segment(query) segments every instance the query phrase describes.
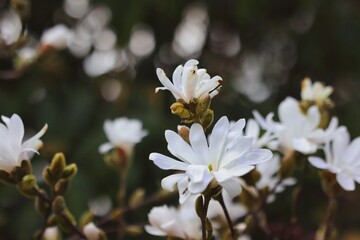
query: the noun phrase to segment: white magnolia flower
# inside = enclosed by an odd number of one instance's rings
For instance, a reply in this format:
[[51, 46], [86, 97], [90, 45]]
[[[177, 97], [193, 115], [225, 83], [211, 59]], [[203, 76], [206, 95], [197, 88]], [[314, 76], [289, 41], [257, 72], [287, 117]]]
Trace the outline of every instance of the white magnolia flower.
[[280, 122], [267, 121], [262, 119], [262, 125], [267, 131], [271, 131], [276, 135], [276, 140], [272, 142], [271, 148], [275, 148], [279, 150], [285, 155], [295, 150], [304, 154], [314, 153], [319, 148], [319, 136], [323, 134], [323, 130], [318, 128], [321, 118], [319, 110], [317, 106], [311, 106], [305, 114], [300, 108], [299, 102], [293, 98], [287, 97], [279, 106], [278, 111]]
[[133, 146], [141, 141], [143, 137], [144, 137], [148, 134], [146, 130], [143, 129], [141, 121], [134, 119], [129, 119], [125, 117], [121, 117], [116, 119], [112, 121], [107, 119], [104, 123], [104, 130], [109, 142], [102, 144], [99, 148], [99, 153], [105, 153], [114, 148], [120, 148], [124, 150], [129, 154], [132, 150]]
[[[284, 179], [279, 183], [280, 178], [278, 174], [277, 174], [280, 169], [281, 165], [281, 161], [279, 155], [274, 155], [272, 159], [269, 161], [259, 164], [256, 166], [256, 170], [260, 173], [260, 179], [256, 183], [256, 187], [259, 189], [263, 189], [267, 187], [271, 190], [275, 188], [274, 193], [279, 193], [284, 191], [287, 186], [291, 186], [295, 184], [296, 182], [297, 181], [293, 178], [288, 178]], [[271, 202], [275, 200], [275, 195], [273, 194], [268, 197], [268, 202]]]
[[254, 165], [269, 160], [272, 156], [272, 151], [265, 149], [256, 149], [252, 147], [253, 141], [252, 137], [243, 136], [242, 132], [245, 125], [245, 120], [241, 119], [231, 126], [227, 117], [222, 117], [215, 125], [208, 141], [200, 124], [195, 123], [191, 126], [189, 137], [191, 145], [184, 141], [175, 131], [168, 130], [164, 133], [168, 144], [168, 150], [179, 160], [157, 153], [151, 153], [149, 157], [160, 168], [166, 170], [177, 170], [181, 172], [169, 176], [163, 179], [161, 183], [163, 188], [169, 191], [173, 191], [176, 184], [177, 185], [180, 197], [179, 201], [182, 203], [188, 198], [190, 194], [198, 194], [203, 192], [213, 179], [227, 191], [231, 198], [239, 194], [241, 190], [239, 177], [254, 169]]
[[324, 148], [325, 156], [325, 160], [319, 157], [313, 156], [309, 158], [310, 163], [314, 166], [320, 169], [326, 169], [335, 174], [336, 174], [336, 178], [341, 187], [348, 191], [352, 191], [355, 190], [355, 181], [360, 183], [360, 163], [359, 159], [360, 153], [360, 137], [358, 137], [351, 142], [350, 141], [350, 136], [348, 131], [344, 131], [344, 127], [343, 129], [338, 130], [336, 135], [333, 135], [333, 138], [326, 142]]
[[196, 197], [190, 199], [183, 204], [176, 208], [165, 205], [152, 208], [148, 216], [149, 221], [150, 225], [146, 225], [145, 229], [149, 234], [159, 236], [178, 237], [176, 238], [191, 240], [200, 240], [202, 236], [201, 233], [201, 222], [195, 211], [195, 203]]
[[9, 45], [17, 41], [20, 36], [22, 29], [22, 25], [21, 20], [18, 14], [12, 10], [5, 10], [0, 13], [0, 38], [4, 41], [6, 45]]
[[56, 49], [62, 49], [66, 48], [68, 39], [71, 33], [71, 30], [64, 25], [62, 24], [58, 24], [47, 30], [43, 32], [40, 42], [41, 46], [42, 45], [50, 46]]
[[313, 101], [321, 105], [325, 100], [329, 98], [329, 97], [333, 92], [333, 87], [329, 86], [325, 86], [320, 82], [314, 82], [313, 84], [309, 78], [306, 78], [302, 81], [301, 86], [301, 96], [302, 100]]
[[160, 90], [169, 90], [177, 100], [181, 99], [188, 103], [195, 98], [200, 98], [210, 96], [211, 98], [217, 95], [220, 89], [223, 79], [219, 76], [215, 76], [211, 79], [208, 73], [207, 75], [206, 69], [198, 69], [197, 64], [198, 66], [199, 61], [193, 59], [187, 61], [184, 66], [180, 65], [176, 68], [173, 74], [172, 79], [173, 83], [169, 79], [165, 74], [165, 72], [160, 68], [157, 69], [157, 75], [160, 81], [164, 87], [160, 87], [156, 88], [156, 93]]
[[83, 230], [84, 234], [87, 238], [89, 240], [99, 240], [101, 232], [101, 230], [92, 222], [91, 222], [84, 226]]
[[5, 124], [0, 123], [0, 170], [3, 170], [9, 173], [16, 167], [20, 166], [23, 160], [30, 160], [34, 153], [38, 153], [37, 150], [42, 146], [42, 142], [40, 139], [47, 130], [47, 124], [35, 135], [27, 140], [23, 142], [24, 134], [24, 127], [23, 123], [21, 119], [17, 114], [13, 114], [10, 118], [3, 116], [1, 118]]

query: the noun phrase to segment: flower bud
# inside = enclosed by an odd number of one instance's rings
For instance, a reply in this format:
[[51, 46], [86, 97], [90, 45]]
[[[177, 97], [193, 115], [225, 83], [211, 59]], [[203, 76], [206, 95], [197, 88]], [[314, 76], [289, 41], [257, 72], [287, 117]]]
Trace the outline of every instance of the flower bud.
[[67, 190], [69, 184], [69, 180], [61, 179], [55, 184], [54, 190], [56, 195], [64, 195]]
[[178, 102], [174, 102], [170, 107], [172, 114], [177, 115], [184, 121], [185, 121], [189, 120], [191, 123], [192, 119], [192, 115], [189, 109], [186, 108], [183, 103]]
[[65, 167], [66, 167], [66, 162], [65, 157], [63, 153], [56, 153], [53, 158], [50, 166], [50, 170], [53, 176], [57, 179], [61, 178], [62, 175]]
[[33, 175], [25, 175], [19, 185], [19, 188], [20, 192], [26, 196], [31, 198], [37, 196], [37, 192], [39, 191], [39, 188], [36, 182], [36, 177]]
[[65, 179], [71, 180], [77, 173], [78, 171], [77, 165], [74, 163], [72, 163], [65, 167], [63, 173], [62, 178]]
[[59, 215], [64, 212], [64, 211], [66, 208], [65, 199], [61, 196], [57, 196], [54, 200], [52, 204], [52, 210], [55, 214]]
[[187, 143], [190, 143], [189, 137], [190, 129], [186, 126], [182, 125], [178, 125], [177, 127], [178, 133]]

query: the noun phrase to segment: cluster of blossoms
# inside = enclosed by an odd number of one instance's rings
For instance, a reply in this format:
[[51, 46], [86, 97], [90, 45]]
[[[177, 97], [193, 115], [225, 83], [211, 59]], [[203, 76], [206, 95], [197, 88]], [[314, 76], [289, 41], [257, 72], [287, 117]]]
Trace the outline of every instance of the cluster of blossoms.
[[[338, 192], [339, 187], [347, 191], [355, 190], [355, 182], [360, 182], [360, 165], [358, 161], [360, 154], [360, 136], [352, 141], [346, 126], [339, 126], [339, 120], [335, 117], [329, 118], [329, 110], [334, 104], [329, 98], [334, 89], [317, 82], [313, 83], [308, 78], [302, 82], [301, 101], [288, 97], [280, 103], [278, 110], [278, 121], [274, 120], [274, 113], [270, 113], [264, 118], [257, 112], [253, 111], [254, 119], [231, 121], [225, 116], [219, 118], [212, 128], [211, 133], [206, 133], [213, 123], [214, 113], [210, 107], [211, 101], [219, 92], [223, 78], [216, 76], [211, 78], [205, 69], [198, 69], [198, 60], [188, 60], [185, 65], [176, 67], [171, 82], [162, 69], [157, 69], [157, 74], [163, 86], [155, 90], [169, 90], [176, 100], [171, 106], [171, 112], [180, 117], [182, 122], [192, 125], [188, 127], [183, 125], [177, 127], [178, 132], [166, 129], [165, 136], [168, 150], [172, 156], [154, 152], [149, 155], [149, 159], [161, 169], [176, 171], [160, 181], [162, 188], [170, 192], [178, 191], [180, 205], [176, 207], [166, 205], [153, 207], [148, 215], [149, 224], [144, 227], [147, 233], [158, 236], [166, 236], [170, 239], [203, 240], [209, 239], [213, 236], [217, 239], [250, 239], [249, 217], [256, 216], [253, 220], [266, 224], [265, 214], [264, 205], [275, 201], [276, 195], [298, 182], [292, 176], [295, 160], [305, 165], [309, 163], [322, 171], [324, 192], [332, 199]], [[47, 124], [36, 134], [24, 141], [24, 126], [20, 117], [14, 113], [10, 118], [3, 116], [0, 125], [0, 176], [2, 181], [18, 185], [20, 191], [26, 196], [35, 198], [40, 212], [42, 208], [50, 224], [43, 229], [39, 238], [48, 240], [60, 238], [61, 230], [68, 227], [82, 238], [93, 240], [107, 240], [106, 233], [101, 227], [105, 223], [115, 221], [119, 224], [119, 235], [126, 230], [123, 213], [126, 191], [126, 173], [136, 144], [149, 134], [144, 130], [141, 121], [124, 117], [105, 121], [103, 127], [109, 142], [99, 145], [99, 152], [105, 155], [105, 161], [120, 173], [121, 184], [119, 192], [119, 209], [104, 213], [105, 219], [96, 221], [95, 212], [82, 223], [81, 228], [77, 227], [70, 212], [67, 208], [63, 196], [72, 177], [76, 174], [77, 169], [75, 164], [67, 165], [63, 154], [56, 154], [50, 165], [45, 168], [43, 174], [44, 182], [51, 188], [53, 196], [49, 199], [43, 190], [37, 186], [35, 176], [31, 174], [31, 166], [29, 161], [42, 145], [41, 138], [47, 130]], [[142, 199], [142, 193], [137, 192], [138, 197], [132, 197], [133, 207]], [[50, 212], [56, 216], [58, 226], [49, 220]], [[332, 234], [327, 225], [324, 239]], [[323, 156], [316, 156], [319, 151]]]

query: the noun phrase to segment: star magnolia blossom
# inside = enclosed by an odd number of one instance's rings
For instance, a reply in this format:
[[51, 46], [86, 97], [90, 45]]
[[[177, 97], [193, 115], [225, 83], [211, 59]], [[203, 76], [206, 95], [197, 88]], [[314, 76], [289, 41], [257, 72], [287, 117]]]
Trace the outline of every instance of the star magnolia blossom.
[[221, 87], [222, 79], [220, 76], [215, 76], [212, 78], [206, 73], [206, 69], [198, 69], [197, 66], [199, 62], [193, 59], [187, 61], [184, 66], [180, 65], [176, 68], [173, 74], [172, 78], [173, 82], [171, 82], [162, 69], [158, 68], [156, 72], [158, 77], [160, 81], [164, 87], [160, 87], [156, 88], [156, 93], [160, 90], [169, 90], [177, 100], [181, 99], [185, 101], [186, 103], [190, 103], [192, 99], [195, 99], [210, 96], [211, 98], [217, 95]]
[[37, 151], [42, 145], [42, 141], [39, 139], [43, 136], [47, 129], [47, 124], [35, 135], [27, 140], [23, 142], [24, 134], [24, 127], [23, 123], [21, 119], [17, 114], [13, 114], [10, 118], [3, 116], [2, 115], [2, 119], [5, 124], [0, 123], [0, 170], [3, 170], [9, 173], [16, 167], [20, 166], [23, 160], [30, 160], [34, 153], [38, 153]]
[[149, 157], [159, 168], [166, 170], [177, 170], [181, 172], [169, 176], [163, 179], [161, 183], [163, 188], [169, 191], [173, 191], [176, 184], [180, 195], [179, 201], [182, 203], [192, 194], [197, 194], [201, 193], [205, 190], [212, 180], [214, 180], [225, 189], [231, 198], [239, 194], [241, 190], [239, 177], [254, 169], [254, 165], [269, 160], [272, 156], [272, 151], [265, 149], [257, 149], [253, 148], [253, 137], [243, 136], [242, 132], [245, 125], [245, 120], [241, 119], [231, 126], [227, 117], [222, 117], [215, 125], [208, 141], [207, 140], [203, 129], [200, 124], [195, 123], [191, 126], [189, 135], [190, 145], [185, 141], [175, 132], [168, 130], [164, 133], [168, 144], [168, 149], [173, 155], [177, 157], [180, 161], [158, 153], [151, 153]]
[[[259, 122], [265, 130], [275, 133], [276, 139], [272, 141], [271, 148], [280, 150], [285, 155], [295, 150], [304, 154], [314, 153], [319, 147], [319, 139], [323, 134], [323, 130], [318, 128], [321, 118], [319, 110], [317, 106], [311, 106], [305, 115], [300, 108], [298, 101], [293, 98], [289, 97], [279, 104], [278, 111], [280, 122], [276, 122], [262, 119]], [[262, 117], [257, 116], [258, 119]]]
[[107, 119], [104, 123], [104, 130], [109, 142], [102, 144], [99, 148], [99, 153], [105, 153], [114, 148], [122, 148], [125, 152], [130, 153], [132, 150], [133, 146], [141, 141], [143, 137], [144, 137], [148, 134], [146, 130], [143, 129], [141, 121], [134, 119], [130, 119], [124, 117], [118, 118], [112, 121]]
[[309, 160], [312, 165], [320, 169], [326, 169], [335, 174], [337, 181], [342, 188], [348, 191], [352, 191], [355, 190], [355, 181], [360, 183], [360, 164], [359, 160], [360, 152], [360, 137], [358, 137], [351, 142], [349, 132], [344, 130], [344, 127], [339, 127], [336, 131], [332, 131], [333, 133], [336, 132], [336, 134], [329, 134], [333, 137], [327, 141], [324, 146], [325, 160], [322, 158], [314, 156], [309, 157]]
[[165, 205], [157, 207], [152, 208], [148, 216], [149, 221], [150, 225], [146, 225], [145, 229], [149, 234], [159, 236], [178, 237], [176, 238], [191, 240], [201, 240], [201, 222], [195, 211], [195, 197], [190, 199], [181, 205], [177, 208], [170, 206]]
[[324, 86], [322, 83], [318, 82], [314, 82], [313, 84], [309, 78], [306, 78], [302, 81], [301, 86], [301, 96], [302, 100], [313, 101], [321, 105], [325, 100], [329, 98], [333, 91], [333, 88], [330, 86]]

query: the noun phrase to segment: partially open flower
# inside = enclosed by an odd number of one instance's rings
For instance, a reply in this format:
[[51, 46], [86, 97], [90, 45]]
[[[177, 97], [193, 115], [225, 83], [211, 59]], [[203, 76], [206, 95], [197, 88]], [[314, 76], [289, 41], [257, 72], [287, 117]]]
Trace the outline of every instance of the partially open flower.
[[297, 151], [305, 154], [314, 153], [319, 147], [319, 136], [323, 134], [323, 130], [319, 128], [319, 125], [321, 120], [320, 111], [316, 105], [310, 107], [305, 114], [301, 109], [298, 101], [293, 98], [289, 97], [279, 104], [278, 111], [280, 122], [276, 122], [262, 119], [258, 115], [257, 117], [260, 121], [263, 128], [268, 131], [273, 133], [275, 137], [271, 144], [271, 147], [281, 151], [285, 155], [290, 153], [293, 151]]
[[198, 69], [197, 64], [198, 66], [199, 61], [193, 59], [187, 61], [184, 66], [180, 65], [176, 68], [173, 74], [173, 81], [172, 83], [161, 68], [156, 69], [157, 75], [160, 81], [164, 86], [156, 88], [156, 92], [160, 90], [169, 90], [177, 100], [181, 99], [186, 103], [190, 103], [193, 99], [204, 98], [208, 96], [213, 97], [217, 95], [220, 89], [222, 81], [222, 77], [216, 76], [212, 78], [207, 74], [206, 69]]
[[310, 79], [311, 78], [306, 78], [302, 81], [301, 86], [301, 98], [303, 101], [307, 101], [312, 102], [319, 106], [319, 107], [328, 106], [332, 106], [333, 104], [329, 97], [333, 92], [333, 87], [329, 86], [324, 86], [324, 84], [320, 82], [316, 82], [312, 83]]
[[3, 170], [9, 173], [16, 167], [20, 167], [22, 160], [30, 160], [34, 153], [38, 153], [37, 150], [41, 147], [43, 143], [40, 139], [43, 136], [47, 129], [47, 123], [37, 134], [25, 141], [23, 140], [24, 136], [24, 127], [23, 123], [21, 119], [17, 114], [13, 114], [10, 118], [3, 116], [2, 115], [2, 119], [5, 124], [0, 123], [0, 170]]
[[212, 181], [219, 185], [226, 190], [230, 197], [234, 197], [242, 191], [238, 177], [242, 176], [254, 169], [254, 165], [271, 159], [272, 153], [270, 150], [253, 148], [253, 137], [243, 136], [242, 132], [245, 125], [245, 120], [241, 119], [231, 126], [227, 117], [222, 117], [215, 125], [208, 141], [200, 124], [195, 123], [191, 126], [189, 135], [190, 145], [181, 136], [174, 132], [169, 130], [164, 133], [168, 144], [168, 149], [173, 155], [177, 157], [180, 161], [158, 153], [151, 153], [149, 157], [159, 168], [166, 170], [177, 170], [181, 172], [169, 176], [163, 179], [161, 184], [163, 188], [169, 191], [174, 190], [175, 185], [177, 185], [180, 197], [179, 201], [182, 203], [192, 194], [198, 194], [204, 192]]
[[133, 148], [135, 144], [140, 142], [144, 136], [145, 137], [148, 134], [146, 130], [143, 129], [141, 121], [134, 119], [130, 119], [123, 117], [116, 119], [112, 121], [107, 119], [104, 123], [104, 130], [109, 142], [102, 144], [99, 148], [99, 153], [105, 153], [114, 148], [119, 148], [123, 150], [127, 155], [131, 154]]

